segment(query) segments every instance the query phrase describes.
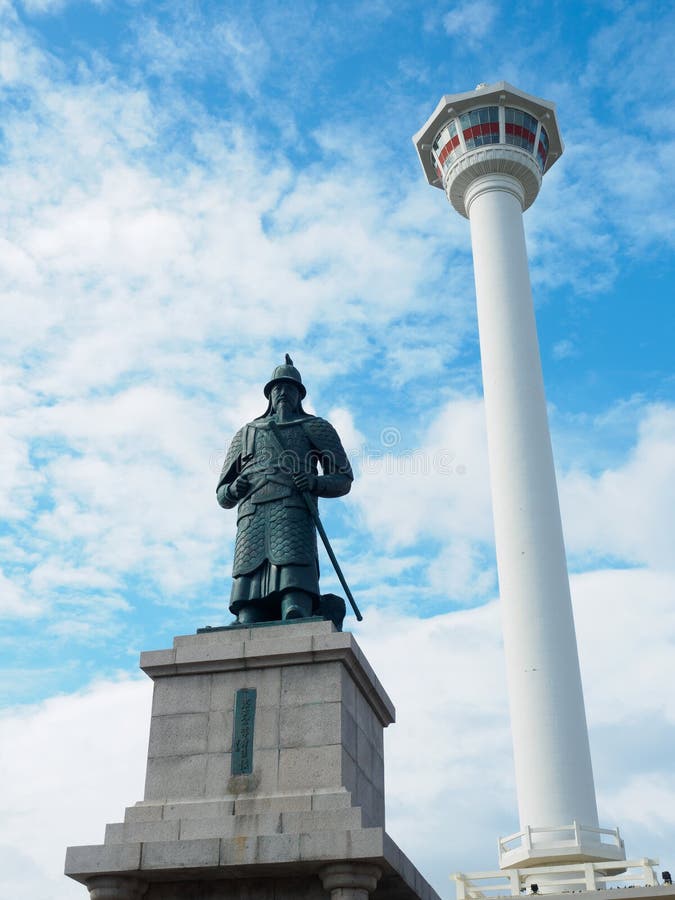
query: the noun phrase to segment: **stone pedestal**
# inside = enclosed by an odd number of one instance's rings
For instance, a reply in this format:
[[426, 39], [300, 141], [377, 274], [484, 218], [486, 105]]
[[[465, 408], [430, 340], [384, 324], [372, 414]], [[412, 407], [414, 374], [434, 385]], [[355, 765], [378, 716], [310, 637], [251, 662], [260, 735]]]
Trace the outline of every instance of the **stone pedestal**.
[[436, 900], [436, 894], [384, 831], [383, 728], [394, 721], [395, 709], [351, 634], [336, 632], [331, 622], [315, 621], [218, 631], [176, 638], [172, 649], [142, 653], [140, 666], [155, 682], [144, 800], [126, 810], [124, 822], [107, 825], [104, 845], [68, 848], [65, 873], [88, 886], [92, 900], [277, 900], [294, 898], [344, 900]]

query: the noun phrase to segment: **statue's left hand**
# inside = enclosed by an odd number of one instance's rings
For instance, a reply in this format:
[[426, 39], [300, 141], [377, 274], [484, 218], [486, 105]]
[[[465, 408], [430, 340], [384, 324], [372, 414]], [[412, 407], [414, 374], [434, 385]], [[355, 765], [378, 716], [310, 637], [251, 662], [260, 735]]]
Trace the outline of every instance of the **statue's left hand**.
[[300, 492], [316, 493], [318, 482], [317, 476], [310, 473], [298, 473], [293, 476], [293, 480], [296, 487]]

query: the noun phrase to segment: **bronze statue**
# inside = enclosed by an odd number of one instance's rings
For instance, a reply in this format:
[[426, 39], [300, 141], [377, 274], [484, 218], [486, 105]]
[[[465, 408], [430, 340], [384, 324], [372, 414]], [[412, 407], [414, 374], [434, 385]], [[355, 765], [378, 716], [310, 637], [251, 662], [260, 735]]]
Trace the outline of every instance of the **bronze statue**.
[[[217, 500], [225, 509], [238, 505], [236, 541], [230, 609], [239, 624], [302, 618], [320, 613], [319, 572], [315, 524], [320, 528], [325, 543], [325, 534], [319, 523], [314, 498], [343, 496], [349, 492], [353, 478], [351, 467], [336, 431], [327, 420], [304, 413], [301, 402], [306, 393], [300, 374], [286, 353], [286, 363], [276, 368], [263, 391], [269, 402], [265, 413], [238, 431], [227, 453], [217, 488]], [[353, 605], [351, 596], [338, 568], [338, 573]]]

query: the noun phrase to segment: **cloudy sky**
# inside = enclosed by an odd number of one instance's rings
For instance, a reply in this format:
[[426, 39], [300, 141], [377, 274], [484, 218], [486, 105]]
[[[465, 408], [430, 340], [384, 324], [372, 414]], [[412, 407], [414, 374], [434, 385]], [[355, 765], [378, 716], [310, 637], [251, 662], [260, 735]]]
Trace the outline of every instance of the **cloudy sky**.
[[[496, 837], [518, 830], [504, 679], [468, 223], [423, 178], [410, 140], [443, 95], [503, 79], [556, 103], [567, 152], [550, 172], [525, 222], [571, 576], [601, 823], [621, 827], [630, 856], [660, 856], [664, 867], [675, 866], [675, 562], [675, 390], [673, 356], [675, 133], [673, 124], [675, 11], [662, 0], [539, 0], [276, 2], [0, 0], [0, 448], [0, 661], [4, 711], [0, 717], [0, 894], [19, 900], [75, 900], [85, 889], [61, 876], [65, 845], [101, 842], [104, 827], [142, 796], [151, 684], [136, 668], [140, 650], [168, 647], [173, 636], [226, 621], [235, 517], [217, 507], [213, 489], [227, 443], [238, 426], [264, 410], [263, 385], [288, 350], [308, 385], [308, 407], [337, 425], [358, 475], [350, 496], [324, 505], [324, 518], [365, 619], [354, 631], [398, 708], [398, 722], [386, 733], [388, 830], [444, 897], [452, 897], [451, 871], [496, 868]], [[324, 590], [338, 587], [325, 563]]]

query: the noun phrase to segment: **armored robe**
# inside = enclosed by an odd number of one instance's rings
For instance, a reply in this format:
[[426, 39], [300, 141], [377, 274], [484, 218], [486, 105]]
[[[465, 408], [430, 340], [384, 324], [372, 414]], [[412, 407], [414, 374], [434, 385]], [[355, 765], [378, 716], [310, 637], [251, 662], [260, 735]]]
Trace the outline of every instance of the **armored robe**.
[[238, 502], [227, 489], [240, 474], [246, 474], [250, 483], [250, 491], [239, 501], [230, 611], [236, 616], [242, 607], [253, 603], [263, 605], [274, 615], [283, 592], [296, 589], [313, 595], [315, 606], [319, 596], [319, 573], [315, 525], [305, 502], [293, 481], [293, 474], [304, 472], [317, 476], [314, 494], [320, 497], [338, 497], [349, 492], [353, 478], [351, 467], [336, 431], [327, 420], [301, 413], [295, 419], [276, 424], [277, 434], [270, 427], [271, 415], [264, 416], [248, 424], [237, 432], [227, 453], [217, 490], [218, 503], [225, 508], [233, 508]]

